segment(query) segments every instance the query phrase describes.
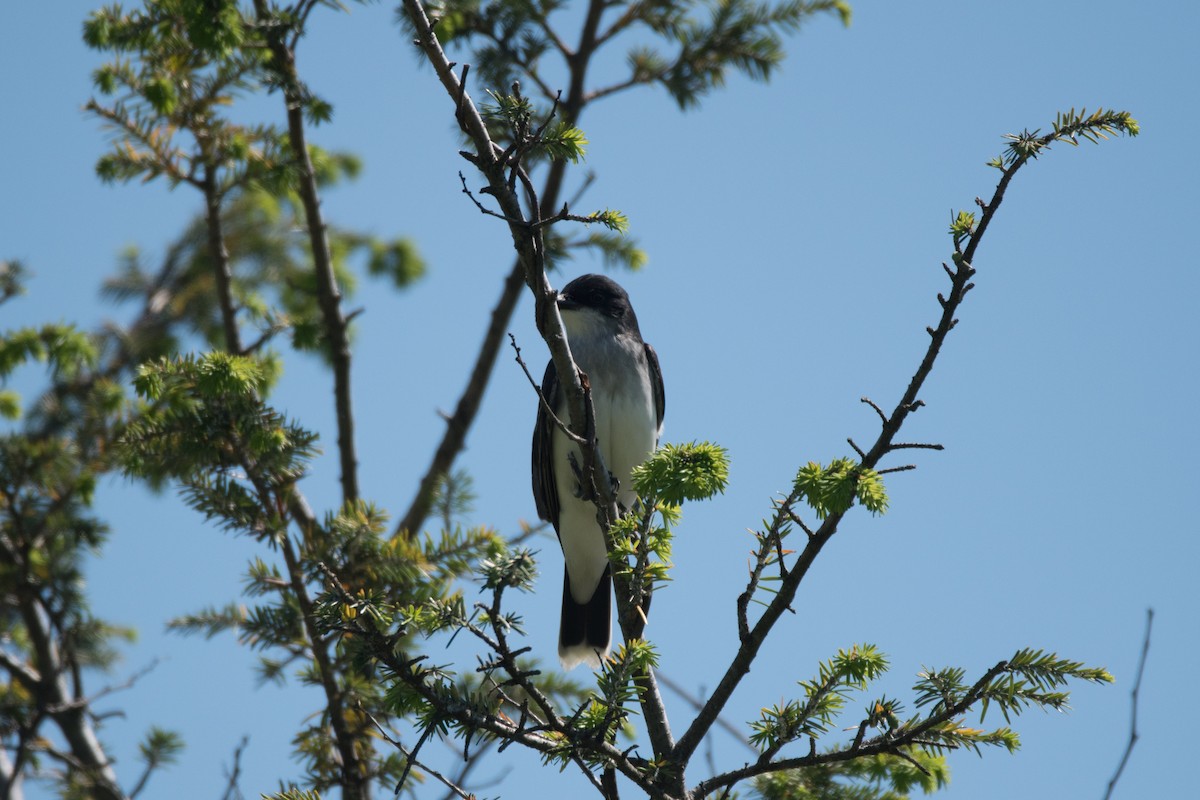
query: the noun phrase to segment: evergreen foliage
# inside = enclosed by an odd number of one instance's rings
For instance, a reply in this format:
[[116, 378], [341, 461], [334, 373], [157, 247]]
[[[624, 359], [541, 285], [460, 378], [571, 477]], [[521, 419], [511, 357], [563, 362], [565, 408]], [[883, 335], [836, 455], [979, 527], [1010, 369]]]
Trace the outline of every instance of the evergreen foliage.
[[[90, 509], [100, 478], [116, 470], [153, 488], [173, 487], [198, 516], [260, 548], [245, 569], [243, 602], [217, 603], [169, 621], [171, 631], [208, 637], [230, 633], [257, 653], [260, 681], [310, 684], [319, 702], [293, 737], [304, 784], [275, 793], [277, 800], [311, 800], [331, 791], [358, 800], [435, 778], [461, 797], [467, 771], [479, 758], [515, 745], [536, 751], [547, 765], [579, 770], [603, 797], [616, 797], [618, 783], [654, 798], [725, 797], [742, 784], [763, 798], [899, 798], [945, 785], [951, 751], [1020, 746], [1011, 721], [1029, 708], [1066, 709], [1070, 681], [1111, 682], [1108, 672], [1040, 650], [1022, 649], [972, 681], [961, 667], [925, 668], [912, 688], [914, 712], [876, 689], [889, 661], [874, 643], [842, 649], [747, 725], [756, 760], [696, 782], [693, 759], [819, 554], [856, 503], [877, 516], [888, 509], [882, 459], [900, 449], [938, 446], [895, 442], [972, 283], [974, 254], [1015, 173], [1054, 145], [1140, 132], [1127, 112], [1059, 113], [1049, 131], [1014, 133], [992, 163], [1002, 174], [992, 200], [951, 218], [950, 284], [925, 358], [891, 414], [872, 403], [882, 427], [875, 445], [834, 461], [803, 465], [753, 537], [747, 585], [736, 601], [739, 650], [693, 719], [673, 739], [655, 677], [659, 651], [643, 630], [653, 593], [671, 580], [671, 542], [685, 503], [714, 498], [729, 484], [728, 454], [710, 442], [663, 446], [632, 475], [639, 501], [621, 509], [598, 464], [584, 381], [563, 386], [598, 512], [609, 546], [621, 642], [590, 680], [576, 684], [531, 657], [522, 617], [505, 606], [506, 593], [531, 591], [538, 566], [525, 529], [512, 536], [466, 522], [474, 499], [469, 474], [453, 467], [505, 326], [499, 309], [477, 371], [486, 377], [448, 424], [448, 460], [435, 461], [399, 527], [389, 531], [389, 514], [358, 493], [350, 385], [351, 317], [342, 308], [360, 270], [405, 290], [426, 268], [407, 237], [384, 239], [324, 223], [319, 193], [359, 170], [357, 159], [309, 144], [306, 131], [330, 118], [334, 107], [304, 85], [296, 55], [322, 1], [148, 0], [132, 11], [113, 5], [91, 14], [83, 40], [112, 58], [92, 75], [99, 97], [86, 105], [112, 132], [112, 148], [96, 165], [104, 182], [159, 179], [198, 190], [204, 208], [153, 268], [132, 250], [104, 289], [111, 299], [139, 306], [133, 323], [90, 333], [60, 324], [5, 331], [0, 341], [0, 540], [0, 743], [13, 754], [11, 774], [47, 779], [65, 797], [131, 798], [184, 750], [178, 734], [152, 726], [139, 747], [141, 775], [118, 774], [102, 743], [83, 675], [111, 668], [126, 630], [91, 615], [83, 582], [84, 559], [103, 547], [108, 530]], [[405, 0], [401, 18], [446, 88], [469, 161], [487, 184], [475, 206], [509, 226], [515, 247], [514, 292], [526, 285], [535, 296], [538, 327], [557, 359], [570, 366], [546, 271], [573, 252], [593, 248], [613, 264], [638, 269], [645, 261], [620, 210], [575, 215], [559, 197], [564, 170], [585, 158], [588, 140], [577, 122], [590, 103], [637, 86], [658, 85], [682, 108], [693, 107], [735, 72], [766, 81], [783, 58], [783, 37], [819, 15], [851, 19], [842, 0], [668, 0], [589, 4], [578, 45], [564, 44], [561, 0], [447, 0], [436, 6]], [[338, 433], [328, 448], [342, 464], [342, 502], [322, 512], [309, 507], [302, 482], [321, 449], [318, 435], [267, 402], [292, 351], [320, 353], [333, 375]], [[243, 124], [229, 111], [244, 95], [275, 92], [284, 100], [283, 123]], [[480, 113], [440, 46], [466, 51], [493, 100]], [[625, 72], [605, 83], [586, 72], [593, 55], [615, 41], [626, 49]], [[47, 389], [29, 406], [7, 383], [16, 370], [44, 363]], [[459, 777], [443, 775], [421, 759], [436, 741], [467, 762]], [[24, 267], [0, 261], [0, 304], [21, 295]], [[472, 665], [434, 662], [432, 648], [449, 642], [474, 649]], [[554, 58], [571, 77], [563, 94], [546, 79], [545, 62]], [[999, 728], [971, 727], [966, 716], [997, 710], [1005, 721]]]

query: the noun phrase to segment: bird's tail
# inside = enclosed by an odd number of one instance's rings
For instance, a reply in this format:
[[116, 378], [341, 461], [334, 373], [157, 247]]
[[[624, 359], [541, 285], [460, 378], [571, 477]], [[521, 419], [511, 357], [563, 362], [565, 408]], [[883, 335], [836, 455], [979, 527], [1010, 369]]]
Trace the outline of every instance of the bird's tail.
[[559, 640], [559, 655], [564, 669], [570, 669], [583, 662], [592, 668], [599, 667], [601, 660], [609, 654], [611, 643], [611, 578], [610, 567], [606, 567], [590, 599], [585, 603], [576, 603], [571, 592], [569, 575], [565, 569]]

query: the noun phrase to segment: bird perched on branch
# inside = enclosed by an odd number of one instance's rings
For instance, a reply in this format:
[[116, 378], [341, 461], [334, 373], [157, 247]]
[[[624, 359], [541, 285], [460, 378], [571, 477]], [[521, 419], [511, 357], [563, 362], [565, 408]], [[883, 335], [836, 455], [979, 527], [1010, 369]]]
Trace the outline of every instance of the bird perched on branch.
[[[573, 358], [580, 370], [588, 376], [594, 413], [596, 446], [616, 486], [616, 500], [623, 509], [632, 508], [636, 498], [630, 471], [645, 461], [657, 446], [665, 408], [664, 387], [656, 351], [642, 340], [637, 319], [624, 288], [605, 276], [586, 273], [567, 284], [558, 294], [557, 302]], [[594, 668], [608, 655], [611, 644], [611, 574], [605, 537], [597, 520], [597, 507], [579, 484], [582, 455], [539, 402], [532, 449], [532, 486], [539, 516], [554, 525], [564, 554], [565, 565], [559, 640], [559, 658], [567, 670], [583, 662]], [[542, 394], [560, 420], [569, 422], [566, 400], [553, 361], [547, 365], [542, 384]]]

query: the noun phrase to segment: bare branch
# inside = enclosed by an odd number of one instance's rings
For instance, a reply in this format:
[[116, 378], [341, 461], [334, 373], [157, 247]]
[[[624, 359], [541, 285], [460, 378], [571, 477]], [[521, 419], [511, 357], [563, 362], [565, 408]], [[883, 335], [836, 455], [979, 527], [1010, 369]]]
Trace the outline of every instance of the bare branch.
[[[657, 676], [664, 685], [696, 710], [700, 711], [703, 707], [703, 702], [700, 697], [689, 692], [680, 684], [660, 671]], [[716, 724], [756, 756], [758, 752], [738, 727], [722, 716], [717, 719]], [[705, 694], [701, 690], [700, 695]]]
[[882, 423], [886, 425], [888, 420], [887, 416], [879, 406], [869, 398], [864, 395], [860, 400], [861, 403], [867, 404], [877, 413]]
[[[452, 800], [457, 796], [456, 791], [465, 785], [469, 775], [491, 749], [493, 742], [487, 741], [476, 747], [469, 755], [464, 751], [463, 757], [464, 764], [451, 781], [452, 785], [449, 789], [443, 800]], [[475, 788], [480, 789], [496, 785], [511, 771], [511, 767], [506, 767], [498, 777], [493, 778], [482, 784], [477, 784]]]
[[272, 65], [277, 71], [283, 85], [290, 146], [299, 173], [298, 188], [304, 210], [309, 242], [315, 268], [318, 305], [321, 311], [334, 374], [334, 388], [343, 502], [352, 503], [358, 501], [357, 461], [350, 377], [351, 361], [347, 324], [341, 308], [341, 295], [334, 272], [326, 225], [321, 211], [315, 172], [309, 150], [303, 115], [305, 103], [297, 71], [294, 51], [283, 38], [284, 28], [272, 25], [272, 13], [266, 0], [254, 0], [257, 19], [264, 27], [267, 45], [272, 53]]
[[1145, 632], [1143, 644], [1135, 679], [1131, 694], [1131, 717], [1129, 738], [1124, 752], [1116, 770], [1108, 785], [1103, 800], [1110, 800], [1114, 789], [1119, 780], [1135, 746], [1139, 738], [1137, 727], [1139, 693], [1151, 640], [1151, 634], [1154, 612], [1152, 608], [1147, 609]]
[[232, 293], [232, 275], [229, 255], [226, 245], [221, 214], [222, 195], [217, 185], [217, 167], [207, 160], [204, 165], [204, 176], [199, 184], [205, 198], [205, 217], [208, 240], [209, 255], [212, 261], [219, 304], [221, 310], [226, 349], [233, 354], [244, 355]]
[[533, 377], [521, 356], [521, 349], [516, 343], [515, 336], [509, 332], [510, 343], [516, 354], [515, 359], [520, 366], [537, 395], [541, 405], [551, 418], [557, 428], [577, 444], [586, 444], [585, 440], [575, 434], [566, 423], [559, 418], [549, 403], [542, 390]]
[[87, 697], [82, 697], [57, 706], [47, 706], [47, 712], [53, 714], [77, 708], [85, 708], [94, 704], [96, 700], [114, 693], [130, 689], [140, 680], [156, 668], [160, 660], [156, 658], [140, 670], [132, 675], [126, 680], [120, 684], [108, 686]]
[[469, 197], [480, 213], [497, 218], [512, 225], [527, 226], [528, 223], [523, 219], [514, 219], [486, 207], [480, 202], [470, 190], [467, 185], [465, 177], [460, 170], [459, 175], [463, 193]]
[[434, 491], [441, 476], [448, 473], [455, 459], [465, 443], [466, 435], [474, 421], [493, 370], [504, 334], [509, 325], [524, 284], [524, 269], [519, 259], [504, 281], [500, 297], [491, 313], [490, 321], [466, 387], [446, 425], [445, 431], [429, 467], [422, 478], [415, 496], [395, 530], [396, 535], [414, 535], [419, 532], [431, 509]]
[[559, 37], [557, 33], [549, 24], [548, 20], [544, 14], [537, 13], [536, 17], [539, 27], [566, 61], [570, 63], [574, 55], [563, 40]]
[[0, 648], [0, 666], [7, 670], [13, 678], [31, 693], [36, 691], [41, 681], [41, 676], [36, 669], [26, 664], [20, 659]]
[[241, 759], [249, 740], [248, 736], [243, 736], [233, 753], [233, 762], [227, 773], [228, 782], [221, 800], [242, 800], [243, 796], [238, 785], [241, 769]]

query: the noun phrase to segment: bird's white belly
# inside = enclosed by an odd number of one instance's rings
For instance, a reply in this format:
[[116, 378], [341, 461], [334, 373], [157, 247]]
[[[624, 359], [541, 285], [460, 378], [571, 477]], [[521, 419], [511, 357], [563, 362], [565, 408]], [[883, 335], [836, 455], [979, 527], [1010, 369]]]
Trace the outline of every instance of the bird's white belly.
[[[630, 373], [638, 375], [638, 380], [616, 382], [626, 389], [620, 392], [606, 391], [604, 387], [614, 385], [610, 371], [603, 362], [595, 373], [590, 372], [581, 357], [581, 366], [592, 378], [597, 443], [606, 467], [618, 482], [617, 501], [625, 509], [631, 508], [636, 498], [630, 475], [633, 468], [645, 461], [655, 448], [658, 434], [654, 398], [644, 361]], [[582, 468], [583, 462], [577, 448], [559, 432], [555, 432], [553, 450], [556, 480], [560, 499], [559, 534], [571, 582], [571, 593], [577, 602], [584, 603], [591, 597], [608, 561], [606, 542], [597, 520], [595, 504], [579, 499], [578, 483], [567, 454], [574, 452], [577, 465]], [[567, 419], [564, 402], [559, 409], [560, 418]]]

